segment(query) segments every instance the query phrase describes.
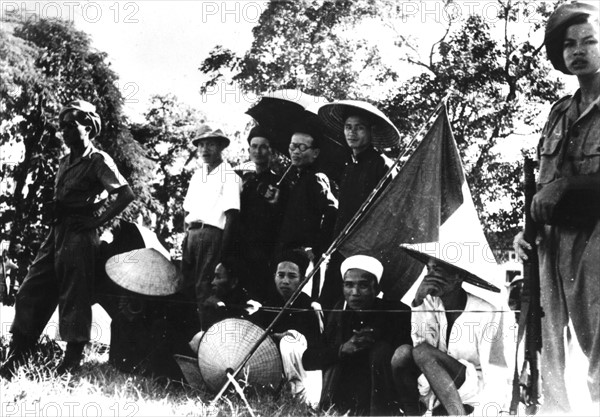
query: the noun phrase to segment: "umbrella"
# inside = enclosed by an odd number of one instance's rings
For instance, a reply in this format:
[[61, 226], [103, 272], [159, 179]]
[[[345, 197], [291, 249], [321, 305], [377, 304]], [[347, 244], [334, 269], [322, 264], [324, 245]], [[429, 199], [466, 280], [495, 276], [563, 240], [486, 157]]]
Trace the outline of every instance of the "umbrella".
[[288, 150], [294, 124], [300, 121], [307, 121], [318, 125], [326, 138], [321, 145], [321, 152], [317, 162], [318, 168], [336, 181], [340, 176], [346, 162], [349, 157], [349, 150], [334, 139], [335, 135], [317, 115], [320, 107], [329, 102], [324, 98], [307, 94], [299, 90], [289, 89], [284, 89], [266, 93], [259, 102], [246, 111], [260, 126], [270, 131], [272, 135], [271, 140], [271, 146], [276, 150], [284, 155], [289, 156]]

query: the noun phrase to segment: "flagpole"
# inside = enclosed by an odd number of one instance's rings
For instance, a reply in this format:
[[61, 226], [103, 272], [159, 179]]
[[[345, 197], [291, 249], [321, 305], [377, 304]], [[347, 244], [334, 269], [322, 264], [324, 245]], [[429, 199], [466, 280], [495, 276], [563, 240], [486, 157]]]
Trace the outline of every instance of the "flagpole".
[[[446, 102], [453, 92], [449, 92], [440, 102], [432, 113], [422, 125], [418, 132], [413, 136], [402, 155], [398, 156], [392, 165], [354, 215], [318, 261], [310, 272], [299, 285], [286, 302], [277, 315], [255, 343], [237, 368], [230, 375], [234, 378], [243, 368], [258, 348], [262, 342], [266, 339], [276, 323], [283, 314], [299, 296], [303, 288], [315, 274], [319, 269], [320, 265], [331, 256], [365, 212], [374, 200], [376, 196], [386, 183], [388, 179], [394, 172], [400, 162], [408, 153], [419, 136], [421, 136], [426, 127], [438, 116], [440, 111], [445, 108]], [[214, 407], [231, 382], [229, 378], [209, 405]]]

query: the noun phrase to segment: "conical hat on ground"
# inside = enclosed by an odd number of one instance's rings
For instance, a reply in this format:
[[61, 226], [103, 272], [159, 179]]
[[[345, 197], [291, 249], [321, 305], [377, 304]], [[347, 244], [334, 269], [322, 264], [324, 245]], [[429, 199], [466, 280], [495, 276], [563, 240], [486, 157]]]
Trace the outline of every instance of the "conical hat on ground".
[[110, 279], [120, 286], [126, 289], [140, 294], [154, 296], [164, 296], [176, 293], [181, 287], [183, 280], [180, 270], [162, 254], [154, 248], [142, 248], [123, 253], [110, 257], [106, 263], [105, 268], [106, 272]]
[[206, 387], [199, 368], [197, 359], [194, 357], [183, 355], [175, 354], [173, 356], [177, 364], [181, 370], [187, 383], [192, 387], [198, 389], [203, 389]]
[[[216, 392], [221, 389], [227, 380], [227, 372], [233, 372], [241, 363], [252, 347], [263, 333], [263, 329], [246, 320], [231, 318], [216, 323], [206, 331], [200, 342], [198, 353], [198, 363], [203, 379], [210, 390]], [[283, 367], [279, 350], [274, 341], [269, 337], [263, 341], [242, 370], [238, 374], [236, 379], [252, 386], [277, 389], [282, 382], [283, 374]]]

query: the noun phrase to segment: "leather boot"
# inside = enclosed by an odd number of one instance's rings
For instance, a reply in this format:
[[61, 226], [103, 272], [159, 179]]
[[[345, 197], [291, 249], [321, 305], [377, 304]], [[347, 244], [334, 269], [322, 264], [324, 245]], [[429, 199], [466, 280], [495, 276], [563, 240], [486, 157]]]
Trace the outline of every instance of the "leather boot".
[[72, 373], [79, 368], [83, 353], [86, 342], [68, 342], [65, 354], [63, 359], [56, 369], [57, 374], [62, 375], [68, 373]]
[[4, 362], [0, 368], [0, 377], [10, 381], [13, 377], [19, 367], [26, 363], [31, 355], [36, 344], [36, 340], [28, 336], [15, 332], [13, 332], [6, 361]]

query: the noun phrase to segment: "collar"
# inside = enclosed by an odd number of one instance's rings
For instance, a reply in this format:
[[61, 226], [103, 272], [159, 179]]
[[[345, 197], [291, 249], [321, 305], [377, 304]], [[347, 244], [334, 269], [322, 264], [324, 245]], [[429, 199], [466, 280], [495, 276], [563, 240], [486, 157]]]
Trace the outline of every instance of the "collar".
[[357, 155], [355, 157], [354, 153], [351, 153], [351, 158], [352, 162], [356, 164], [375, 155], [376, 156], [380, 155], [379, 154], [374, 148], [371, 144], [368, 147]]
[[[595, 107], [597, 107], [600, 111], [600, 96], [598, 96], [586, 109], [582, 109], [582, 111], [579, 115], [578, 119], [580, 119], [585, 116]], [[577, 90], [574, 95], [573, 95], [569, 101], [569, 106], [568, 104], [567, 109], [574, 105], [577, 106], [580, 101], [581, 97], [581, 91], [582, 90], [578, 89]]]
[[90, 145], [84, 150], [83, 154], [75, 159], [76, 160], [71, 161], [71, 152], [63, 157], [67, 164], [70, 165], [74, 165], [83, 159], [89, 159], [92, 154], [98, 152], [98, 151], [90, 142]]

